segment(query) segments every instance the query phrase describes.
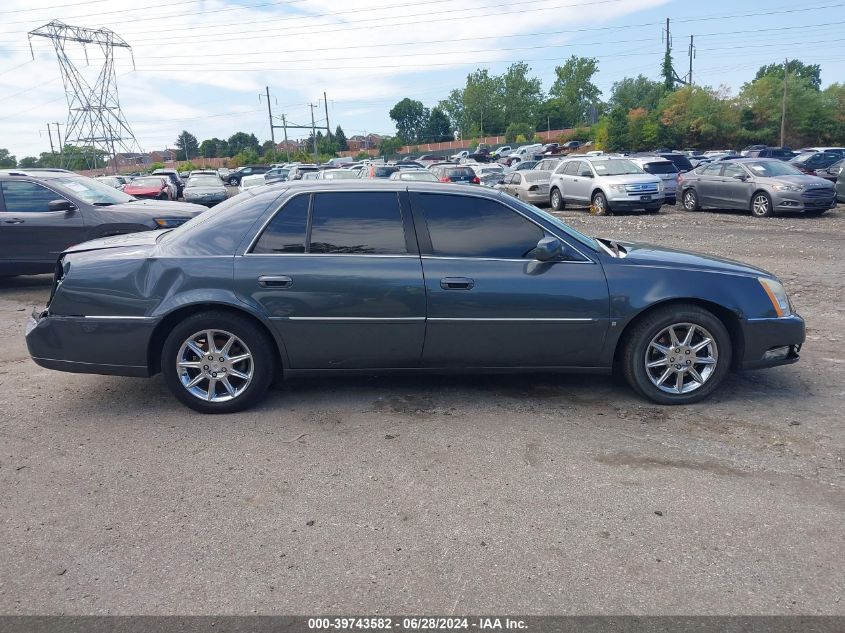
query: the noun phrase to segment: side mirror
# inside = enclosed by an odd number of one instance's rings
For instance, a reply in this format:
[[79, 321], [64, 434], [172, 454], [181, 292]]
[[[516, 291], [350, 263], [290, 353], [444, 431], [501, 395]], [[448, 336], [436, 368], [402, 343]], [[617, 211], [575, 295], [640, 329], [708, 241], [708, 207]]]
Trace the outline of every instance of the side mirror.
[[540, 240], [535, 248], [532, 252], [534, 259], [545, 262], [552, 260], [560, 256], [563, 246], [561, 242], [557, 238], [551, 237], [545, 237]]
[[68, 200], [60, 199], [49, 201], [48, 206], [49, 211], [57, 212], [60, 211], [70, 212], [75, 211], [77, 207]]
[[737, 174], [733, 176], [734, 179], [745, 182], [748, 178], [748, 176], [744, 174]]
[[592, 172], [582, 172], [577, 175], [580, 177], [591, 179], [593, 178], [593, 176]]

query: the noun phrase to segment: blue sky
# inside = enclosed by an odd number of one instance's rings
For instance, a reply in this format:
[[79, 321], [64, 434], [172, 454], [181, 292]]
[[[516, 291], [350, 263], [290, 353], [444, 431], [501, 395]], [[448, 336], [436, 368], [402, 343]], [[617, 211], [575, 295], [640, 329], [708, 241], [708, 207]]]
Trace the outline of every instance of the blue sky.
[[[525, 60], [547, 90], [554, 79], [554, 67], [573, 54], [598, 57], [600, 71], [594, 80], [607, 96], [614, 81], [641, 73], [656, 78], [662, 61], [664, 19], [670, 17], [676, 70], [686, 74], [689, 35], [695, 35], [694, 81], [736, 92], [761, 65], [788, 57], [821, 64], [823, 85], [845, 81], [845, 57], [840, 44], [845, 15], [845, 2], [811, 0], [801, 3], [772, 0], [690, 2], [686, 0], [450, 0], [357, 0], [351, 3], [334, 0], [98, 0], [5, 0], [0, 9], [0, 145], [20, 157], [49, 150], [46, 121], [66, 121], [66, 105], [56, 57], [47, 40], [34, 40], [36, 59], [32, 62], [26, 32], [56, 18], [77, 26], [112, 28], [133, 46], [136, 69], [124, 50], [115, 54], [121, 103], [143, 150], [169, 147], [183, 128], [200, 138], [227, 137], [236, 131], [254, 132], [262, 141], [270, 137], [265, 103], [258, 96], [269, 84], [274, 112], [302, 125], [310, 123], [309, 103], [315, 103], [318, 125], [325, 119], [322, 94], [327, 93], [331, 126], [341, 124], [347, 134], [395, 131], [387, 113], [394, 102], [408, 95], [432, 107], [477, 66], [498, 74], [511, 62]], [[71, 55], [84, 67], [81, 47]]]

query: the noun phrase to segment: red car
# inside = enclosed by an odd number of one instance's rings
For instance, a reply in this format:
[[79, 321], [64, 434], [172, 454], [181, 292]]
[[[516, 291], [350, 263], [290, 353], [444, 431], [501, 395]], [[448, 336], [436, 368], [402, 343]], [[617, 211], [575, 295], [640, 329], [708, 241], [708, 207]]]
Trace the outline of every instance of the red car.
[[140, 177], [133, 180], [129, 183], [125, 185], [123, 191], [127, 194], [137, 198], [148, 198], [164, 200], [172, 200], [171, 191], [166, 179], [158, 176], [151, 176], [149, 177]]

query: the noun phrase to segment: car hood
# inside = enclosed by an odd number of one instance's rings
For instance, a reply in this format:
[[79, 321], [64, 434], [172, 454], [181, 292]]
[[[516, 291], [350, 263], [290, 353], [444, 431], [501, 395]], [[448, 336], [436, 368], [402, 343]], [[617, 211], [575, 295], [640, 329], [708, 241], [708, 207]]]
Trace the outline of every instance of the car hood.
[[139, 212], [144, 213], [148, 212], [151, 216], [166, 213], [168, 217], [175, 217], [179, 218], [184, 217], [191, 218], [207, 210], [207, 208], [201, 205], [171, 201], [145, 200], [137, 200], [126, 203], [112, 205], [104, 207], [96, 207], [99, 209], [117, 212], [126, 211], [138, 213]]
[[610, 184], [623, 184], [646, 183], [658, 183], [662, 181], [658, 176], [647, 174], [627, 174], [625, 175], [600, 175], [599, 178], [602, 182]]
[[155, 245], [156, 241], [163, 233], [163, 231], [146, 231], [142, 232], [125, 234], [101, 238], [78, 244], [65, 249], [64, 253], [78, 253], [90, 251], [119, 248], [149, 248]]
[[218, 194], [225, 194], [225, 187], [222, 185], [187, 187], [184, 191], [185, 195], [193, 194], [195, 195]]
[[762, 269], [735, 260], [688, 251], [663, 247], [644, 243], [615, 241], [628, 252], [621, 261], [623, 265], [636, 266], [650, 266], [692, 269], [752, 276], [763, 276], [774, 278], [772, 274]]
[[833, 185], [830, 181], [817, 176], [807, 175], [786, 175], [782, 176], [761, 178], [758, 179], [773, 184], [777, 184], [781, 183], [785, 184], [800, 185], [806, 188], [825, 188], [832, 189]]
[[[130, 195], [144, 194], [155, 193], [159, 193], [162, 189], [162, 187], [146, 186], [127, 186], [124, 188], [124, 192]], [[121, 204], [116, 206], [122, 206]]]

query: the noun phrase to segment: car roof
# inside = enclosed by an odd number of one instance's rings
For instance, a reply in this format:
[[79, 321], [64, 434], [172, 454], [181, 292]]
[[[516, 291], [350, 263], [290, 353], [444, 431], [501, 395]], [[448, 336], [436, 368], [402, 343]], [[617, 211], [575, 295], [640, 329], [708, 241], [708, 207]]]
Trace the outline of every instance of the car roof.
[[646, 162], [665, 162], [670, 163], [673, 162], [663, 156], [655, 155], [648, 155], [644, 156], [629, 156], [624, 158], [635, 161]]
[[55, 168], [27, 168], [25, 169], [13, 168], [7, 169], [0, 169], [0, 176], [24, 177], [41, 178], [55, 178], [66, 177], [70, 175], [75, 176], [79, 176], [74, 172], [67, 170]]
[[442, 193], [446, 192], [463, 193], [470, 193], [485, 197], [498, 198], [504, 196], [498, 190], [488, 187], [481, 187], [467, 184], [393, 180], [387, 179], [338, 180], [330, 185], [324, 181], [319, 180], [303, 181], [289, 181], [268, 184], [251, 193], [258, 196], [261, 192], [272, 190], [297, 192], [314, 191], [322, 188], [327, 191], [336, 192], [345, 190], [354, 191], [416, 191], [426, 193]]

